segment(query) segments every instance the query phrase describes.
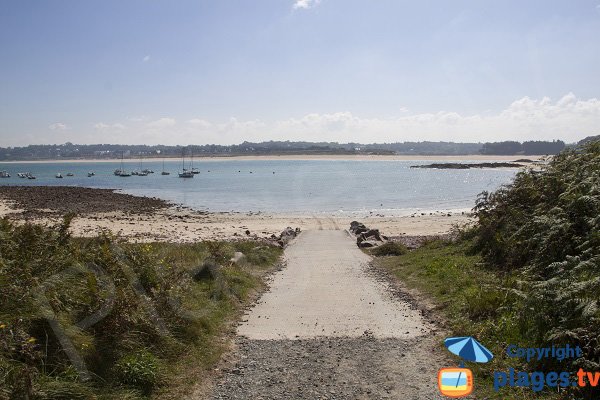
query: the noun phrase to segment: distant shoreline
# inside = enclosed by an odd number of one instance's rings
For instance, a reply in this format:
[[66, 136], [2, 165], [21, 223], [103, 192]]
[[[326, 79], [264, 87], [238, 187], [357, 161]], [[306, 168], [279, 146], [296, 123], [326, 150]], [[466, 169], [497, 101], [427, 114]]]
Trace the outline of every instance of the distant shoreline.
[[[306, 161], [316, 160], [327, 161], [433, 161], [437, 160], [444, 161], [513, 161], [524, 156], [518, 155], [407, 155], [279, 155], [253, 155], [249, 156], [207, 156], [195, 157], [194, 160], [199, 161], [236, 161], [240, 160], [249, 161], [303, 160]], [[0, 164], [22, 164], [65, 163], [119, 163], [121, 159], [49, 159], [45, 160], [0, 161]], [[162, 162], [163, 158], [157, 157], [143, 159], [147, 162]], [[539, 160], [544, 155], [528, 155], [527, 158], [534, 160]], [[123, 161], [127, 163], [134, 162], [139, 162], [139, 158], [129, 158]], [[166, 162], [181, 161], [181, 158], [164, 158]], [[185, 161], [189, 161], [188, 157]]]

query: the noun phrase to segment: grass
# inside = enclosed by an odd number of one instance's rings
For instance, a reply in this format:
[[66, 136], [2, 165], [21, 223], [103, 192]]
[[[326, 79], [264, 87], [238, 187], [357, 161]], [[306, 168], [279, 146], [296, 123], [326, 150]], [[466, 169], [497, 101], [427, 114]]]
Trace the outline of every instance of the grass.
[[[67, 224], [51, 228], [27, 224], [16, 226], [5, 220], [0, 220], [0, 385], [0, 399], [169, 399], [181, 398], [190, 392], [192, 383], [202, 384], [227, 348], [227, 335], [243, 308], [264, 285], [264, 275], [278, 263], [282, 249], [266, 244], [252, 241], [175, 244], [162, 243], [140, 244], [121, 243], [108, 235], [90, 239], [75, 239], [68, 236]], [[238, 250], [247, 256], [237, 264], [228, 261]], [[209, 274], [199, 273], [209, 269]]]
[[[495, 356], [488, 364], [468, 363], [468, 368], [472, 369], [475, 375], [475, 394], [477, 398], [500, 399], [514, 398], [523, 399], [559, 399], [558, 394], [546, 392], [535, 395], [531, 389], [513, 388], [506, 387], [497, 392], [493, 390], [493, 371], [507, 371], [511, 367], [518, 371], [527, 371], [528, 367], [514, 358], [509, 358], [504, 354], [508, 344], [527, 344], [527, 340], [520, 332], [517, 319], [512, 315], [511, 306], [516, 300], [512, 293], [516, 286], [514, 278], [509, 275], [501, 275], [485, 269], [479, 255], [470, 255], [471, 244], [465, 241], [457, 243], [449, 243], [437, 240], [429, 243], [420, 248], [400, 256], [383, 257], [376, 260], [376, 264], [390, 272], [409, 287], [416, 289], [427, 297], [435, 304], [437, 311], [447, 322], [447, 327], [453, 336], [474, 336], [486, 346]], [[440, 342], [440, 351], [445, 351], [459, 364], [460, 358], [450, 355]]]

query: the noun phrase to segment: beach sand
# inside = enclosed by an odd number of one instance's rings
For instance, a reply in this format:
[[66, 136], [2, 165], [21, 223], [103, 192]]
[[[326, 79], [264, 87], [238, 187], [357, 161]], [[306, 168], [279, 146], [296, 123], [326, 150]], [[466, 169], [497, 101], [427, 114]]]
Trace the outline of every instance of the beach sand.
[[[351, 221], [356, 219], [370, 227], [378, 229], [387, 236], [410, 236], [446, 234], [454, 225], [470, 222], [467, 213], [416, 213], [404, 216], [386, 216], [379, 214], [367, 214], [355, 217], [328, 215], [297, 215], [254, 213], [214, 213], [193, 210], [164, 202], [160, 200], [122, 194], [104, 189], [49, 187], [35, 187], [22, 190], [0, 187], [0, 216], [6, 216], [15, 221], [27, 220], [46, 224], [57, 224], [67, 212], [73, 211], [77, 214], [70, 225], [73, 236], [89, 237], [97, 235], [101, 230], [107, 230], [128, 240], [139, 242], [164, 241], [169, 242], [193, 242], [201, 240], [224, 240], [250, 238], [266, 238], [281, 233], [286, 227], [299, 228], [303, 230], [341, 230], [348, 229]], [[77, 202], [66, 200], [77, 196]], [[75, 204], [72, 211], [69, 204]]]

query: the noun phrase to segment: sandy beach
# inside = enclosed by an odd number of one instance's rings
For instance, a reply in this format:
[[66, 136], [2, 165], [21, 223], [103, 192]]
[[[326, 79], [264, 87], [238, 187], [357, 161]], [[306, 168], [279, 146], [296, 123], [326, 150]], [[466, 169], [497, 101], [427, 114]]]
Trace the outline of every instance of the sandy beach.
[[191, 242], [203, 240], [254, 238], [267, 238], [280, 233], [288, 226], [305, 230], [347, 229], [353, 219], [357, 219], [389, 236], [434, 235], [446, 233], [455, 225], [467, 223], [470, 219], [467, 212], [450, 213], [444, 212], [418, 213], [402, 216], [387, 216], [379, 214], [368, 214], [354, 217], [317, 214], [309, 215], [295, 215], [256, 213], [212, 213], [194, 210], [165, 202], [161, 200], [116, 193], [112, 190], [64, 187], [0, 187], [0, 217], [5, 216], [12, 220], [37, 222], [51, 224], [59, 222], [65, 214], [73, 211], [76, 215], [71, 225], [73, 235], [84, 237], [94, 236], [103, 229], [129, 240], [139, 242], [163, 241], [174, 242]]

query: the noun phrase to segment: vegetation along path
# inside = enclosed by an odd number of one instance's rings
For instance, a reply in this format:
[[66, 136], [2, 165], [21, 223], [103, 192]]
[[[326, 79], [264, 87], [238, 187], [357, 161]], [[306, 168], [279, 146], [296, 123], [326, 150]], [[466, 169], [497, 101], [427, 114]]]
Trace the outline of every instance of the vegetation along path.
[[304, 232], [287, 248], [285, 255], [287, 267], [274, 276], [270, 291], [264, 295], [239, 326], [235, 362], [226, 370], [217, 383], [213, 395], [215, 399], [437, 399], [437, 371], [443, 363], [434, 335], [435, 328], [411, 304], [392, 295], [393, 291], [385, 284], [377, 280], [369, 270], [370, 257], [359, 250], [347, 232], [339, 230], [317, 230]]

